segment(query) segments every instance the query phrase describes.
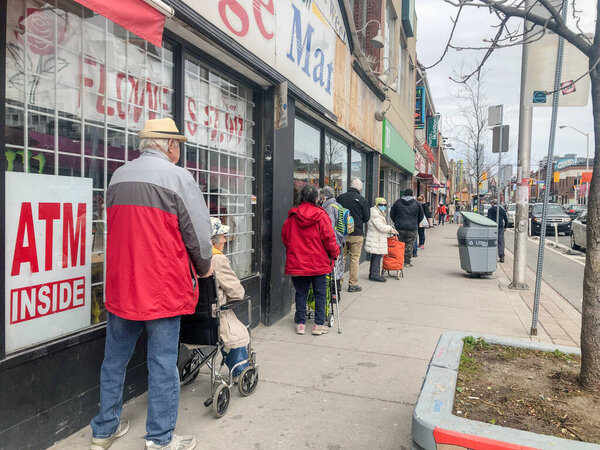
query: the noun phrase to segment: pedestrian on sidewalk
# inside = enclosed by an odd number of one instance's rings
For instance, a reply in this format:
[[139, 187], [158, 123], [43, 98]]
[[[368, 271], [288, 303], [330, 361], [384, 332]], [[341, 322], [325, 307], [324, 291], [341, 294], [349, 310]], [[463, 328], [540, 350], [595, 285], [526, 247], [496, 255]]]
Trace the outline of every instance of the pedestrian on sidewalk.
[[[424, 244], [426, 239], [425, 232], [426, 227], [423, 220], [419, 221], [418, 234], [418, 246], [422, 251], [424, 248]], [[420, 195], [417, 199], [418, 202], [421, 206], [423, 210], [425, 221], [429, 227], [429, 221], [430, 215], [429, 211], [428, 204], [424, 202], [424, 196]]]
[[315, 323], [312, 330], [312, 335], [320, 335], [328, 332], [329, 328], [325, 325], [326, 277], [332, 270], [332, 261], [338, 257], [339, 251], [334, 231], [329, 218], [325, 210], [316, 204], [318, 197], [317, 188], [311, 185], [305, 185], [301, 192], [301, 201], [300, 205], [289, 210], [288, 217], [284, 223], [282, 231], [282, 239], [286, 249], [286, 264], [285, 273], [292, 276], [293, 285], [296, 291], [295, 296], [296, 311], [295, 316], [296, 330], [297, 334], [305, 334], [306, 304], [311, 285], [315, 299]]
[[322, 207], [327, 213], [331, 221], [334, 231], [337, 245], [340, 250], [340, 254], [336, 259], [334, 265], [334, 273], [338, 291], [336, 300], [338, 303], [341, 299], [341, 281], [345, 270], [344, 263], [343, 249], [347, 238], [338, 228], [339, 220], [340, 219], [339, 215], [342, 214], [341, 205], [336, 200], [334, 190], [330, 186], [326, 186], [319, 191], [320, 199], [320, 203]]
[[448, 208], [448, 217], [450, 221], [450, 223], [456, 223], [458, 222], [457, 215], [457, 210], [456, 206], [454, 202], [450, 202]]
[[437, 209], [438, 219], [438, 225], [444, 225], [446, 212], [446, 206], [442, 203], [444, 202], [440, 202]]
[[497, 205], [497, 200], [493, 199], [491, 202], [492, 205], [488, 211], [487, 217], [497, 223], [498, 207], [499, 209], [498, 236], [498, 254], [500, 263], [504, 263], [505, 257], [505, 230], [508, 226], [509, 223], [506, 211], [502, 207]]
[[370, 212], [367, 201], [361, 194], [363, 186], [361, 179], [353, 179], [350, 187], [347, 192], [342, 194], [337, 197], [337, 202], [349, 211], [354, 221], [355, 228], [353, 233], [348, 236], [344, 248], [344, 262], [350, 257], [350, 271], [348, 292], [359, 292], [363, 289], [358, 285], [358, 276], [359, 264], [364, 238], [364, 226], [370, 219]]
[[[218, 288], [218, 303], [220, 307], [232, 300], [239, 300], [244, 297], [245, 291], [240, 281], [232, 268], [228, 259], [223, 253], [227, 240], [226, 236], [229, 232], [230, 227], [222, 224], [221, 220], [215, 217], [211, 217], [213, 249], [212, 265]], [[232, 372], [233, 377], [238, 377], [247, 366], [248, 362], [235, 367], [241, 361], [248, 360], [248, 346], [250, 339], [248, 329], [237, 317], [232, 309], [220, 312], [219, 325], [220, 338], [224, 347], [222, 351], [227, 366]]]
[[388, 248], [387, 239], [389, 234], [397, 235], [398, 234], [394, 227], [387, 224], [385, 218], [387, 207], [387, 202], [385, 198], [379, 197], [375, 199], [375, 205], [371, 208], [366, 239], [365, 250], [371, 254], [370, 261], [369, 280], [379, 282], [385, 282], [386, 278], [381, 275], [381, 263], [383, 255], [388, 254]]
[[398, 236], [400, 241], [405, 243], [405, 267], [412, 267], [411, 259], [415, 240], [417, 235], [418, 225], [424, 217], [423, 209], [414, 197], [412, 189], [406, 189], [403, 196], [394, 203], [390, 212], [390, 216], [394, 224], [394, 228], [398, 231]]
[[202, 277], [211, 276], [211, 225], [205, 200], [195, 180], [187, 170], [176, 165], [180, 156], [180, 145], [187, 140], [178, 130], [173, 119], [146, 120], [144, 130], [139, 132], [141, 156], [114, 171], [107, 193], [107, 226], [106, 299], [107, 319], [105, 352], [100, 375], [100, 411], [91, 422], [92, 433], [91, 450], [105, 450], [129, 430], [129, 422], [121, 417], [126, 368], [143, 328], [147, 334], [148, 396], [145, 449], [192, 450], [196, 445], [195, 436], [178, 436], [173, 433], [177, 419], [180, 381], [177, 366], [181, 315], [194, 313], [199, 293], [194, 272]]

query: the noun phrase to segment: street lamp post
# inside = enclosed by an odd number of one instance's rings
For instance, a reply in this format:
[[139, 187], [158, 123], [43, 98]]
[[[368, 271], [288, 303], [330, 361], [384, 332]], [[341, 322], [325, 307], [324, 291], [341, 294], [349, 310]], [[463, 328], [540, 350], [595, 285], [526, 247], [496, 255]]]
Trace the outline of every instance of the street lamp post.
[[[589, 171], [589, 133], [586, 133], [572, 126], [568, 126], [562, 125], [558, 127], [561, 129], [569, 128], [585, 136], [586, 138], [586, 171], [590, 172]], [[586, 190], [586, 206], [588, 202], [588, 200], [589, 182], [588, 184], [588, 188]]]

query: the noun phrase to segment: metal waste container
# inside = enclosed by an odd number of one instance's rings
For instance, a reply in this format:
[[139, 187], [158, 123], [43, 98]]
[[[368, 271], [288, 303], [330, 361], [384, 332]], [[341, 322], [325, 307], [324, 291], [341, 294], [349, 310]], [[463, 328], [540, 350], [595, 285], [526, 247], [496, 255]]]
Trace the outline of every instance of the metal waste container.
[[498, 230], [497, 223], [477, 213], [465, 212], [461, 212], [463, 219], [463, 226], [459, 228], [457, 234], [459, 249], [461, 268], [471, 274], [485, 274], [489, 275], [495, 271], [497, 266], [497, 246]]

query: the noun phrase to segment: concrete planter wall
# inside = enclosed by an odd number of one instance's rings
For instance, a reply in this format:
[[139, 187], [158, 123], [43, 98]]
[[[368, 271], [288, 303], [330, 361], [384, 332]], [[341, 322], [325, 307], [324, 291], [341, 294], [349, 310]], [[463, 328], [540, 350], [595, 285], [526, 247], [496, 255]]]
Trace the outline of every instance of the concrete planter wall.
[[579, 348], [543, 344], [491, 336], [480, 336], [472, 333], [458, 332], [447, 332], [442, 334], [431, 360], [421, 390], [418, 401], [414, 408], [412, 423], [413, 450], [470, 449], [545, 449], [570, 450], [599, 449], [598, 445], [578, 442], [555, 437], [547, 436], [467, 419], [453, 415], [452, 411], [456, 387], [458, 368], [463, 347], [462, 338], [466, 336], [483, 337], [488, 343], [545, 351], [553, 351], [557, 349], [564, 353], [580, 355]]

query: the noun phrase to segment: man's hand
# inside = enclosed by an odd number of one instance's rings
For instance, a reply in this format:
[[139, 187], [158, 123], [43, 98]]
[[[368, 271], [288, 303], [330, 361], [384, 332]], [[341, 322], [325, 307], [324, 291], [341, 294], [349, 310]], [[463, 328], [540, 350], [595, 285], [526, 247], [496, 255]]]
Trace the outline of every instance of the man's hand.
[[200, 278], [207, 278], [213, 275], [213, 270], [212, 266], [211, 266], [207, 273], [201, 276], [198, 277]]

